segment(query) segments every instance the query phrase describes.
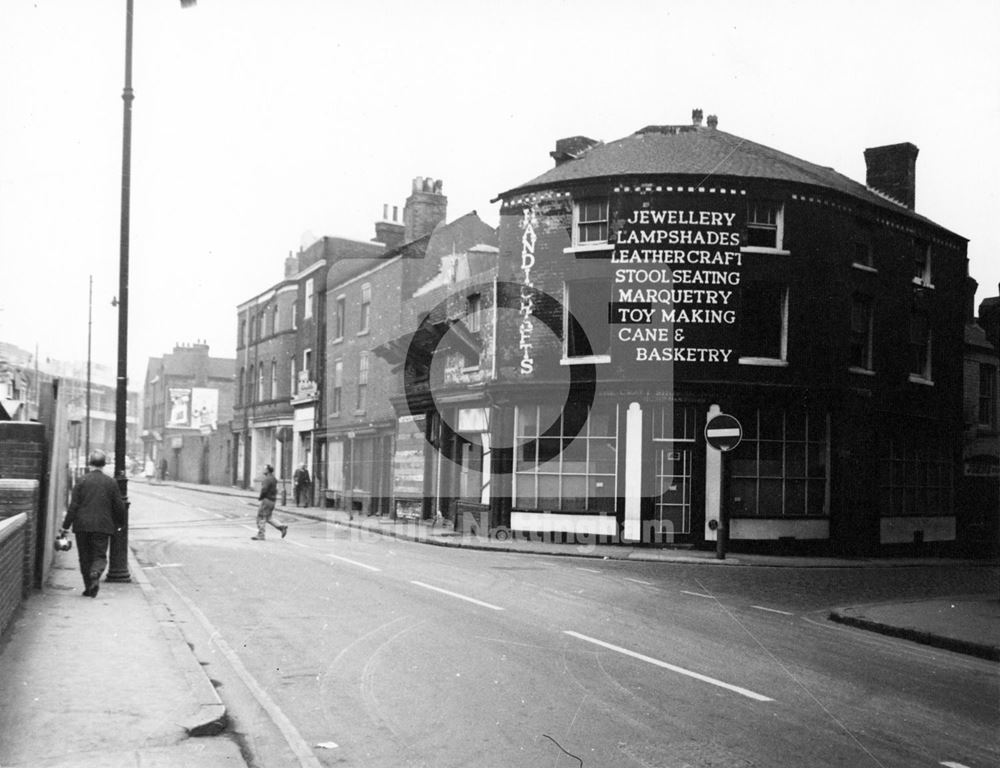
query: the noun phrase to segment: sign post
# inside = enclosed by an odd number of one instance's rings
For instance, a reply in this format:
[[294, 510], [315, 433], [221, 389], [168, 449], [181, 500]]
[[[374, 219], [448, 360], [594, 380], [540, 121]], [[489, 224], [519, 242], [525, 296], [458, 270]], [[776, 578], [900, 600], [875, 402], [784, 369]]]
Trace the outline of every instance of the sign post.
[[[715, 416], [706, 423], [705, 432], [706, 442], [708, 446], [725, 454], [738, 446], [742, 438], [742, 428], [738, 420], [733, 416], [723, 413]], [[717, 559], [725, 559], [729, 525], [728, 494], [729, 474], [728, 465], [723, 455], [720, 459], [722, 463], [722, 478], [721, 501], [719, 513], [720, 517], [718, 525], [716, 541], [717, 545], [716, 552]]]

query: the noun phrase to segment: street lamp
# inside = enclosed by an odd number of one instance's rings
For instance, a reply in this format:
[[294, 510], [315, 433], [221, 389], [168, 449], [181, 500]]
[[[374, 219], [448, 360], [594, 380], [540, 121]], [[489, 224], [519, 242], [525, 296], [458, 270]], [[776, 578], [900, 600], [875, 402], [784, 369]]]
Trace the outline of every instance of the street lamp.
[[[125, 79], [123, 93], [123, 128], [121, 182], [121, 201], [118, 312], [118, 352], [116, 388], [115, 450], [114, 476], [126, 505], [123, 526], [111, 541], [107, 581], [129, 583], [128, 554], [129, 503], [127, 495], [126, 453], [127, 449], [127, 369], [130, 193], [131, 135], [131, 119], [134, 94], [132, 87], [133, 0], [126, 0]], [[181, 0], [181, 7], [193, 6], [196, 0]]]

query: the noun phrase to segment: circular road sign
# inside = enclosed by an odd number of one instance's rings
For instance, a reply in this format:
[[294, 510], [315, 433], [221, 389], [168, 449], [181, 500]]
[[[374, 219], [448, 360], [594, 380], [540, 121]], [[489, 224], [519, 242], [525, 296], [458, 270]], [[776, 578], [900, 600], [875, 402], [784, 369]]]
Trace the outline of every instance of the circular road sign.
[[719, 414], [710, 419], [707, 423], [705, 429], [706, 442], [712, 447], [723, 452], [729, 451], [737, 447], [742, 438], [742, 429], [738, 420], [733, 416], [726, 414]]

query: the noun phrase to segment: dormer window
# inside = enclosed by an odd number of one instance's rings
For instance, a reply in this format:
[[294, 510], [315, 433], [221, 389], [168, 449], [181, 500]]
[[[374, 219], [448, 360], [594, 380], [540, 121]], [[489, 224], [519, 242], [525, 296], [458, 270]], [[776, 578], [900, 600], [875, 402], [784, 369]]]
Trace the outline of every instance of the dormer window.
[[747, 246], [780, 250], [782, 248], [783, 234], [783, 206], [780, 202], [761, 200], [752, 200], [748, 202], [747, 217]]
[[574, 245], [608, 244], [608, 213], [609, 207], [607, 199], [578, 200], [574, 208]]

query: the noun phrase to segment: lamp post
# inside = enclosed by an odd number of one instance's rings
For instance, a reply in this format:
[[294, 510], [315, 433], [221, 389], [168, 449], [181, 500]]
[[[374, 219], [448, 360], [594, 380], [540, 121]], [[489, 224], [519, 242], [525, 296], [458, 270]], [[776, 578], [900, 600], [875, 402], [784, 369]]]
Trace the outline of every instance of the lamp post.
[[[125, 80], [123, 92], [123, 126], [121, 188], [120, 244], [118, 310], [118, 353], [116, 387], [115, 453], [114, 475], [125, 504], [125, 516], [122, 528], [111, 540], [107, 580], [115, 582], [131, 581], [128, 566], [128, 553], [129, 501], [127, 495], [126, 455], [127, 451], [127, 365], [129, 253], [131, 132], [132, 102], [134, 98], [132, 77], [133, 0], [126, 0]], [[193, 6], [196, 0], [181, 0], [181, 7]]]
[[125, 515], [122, 527], [111, 540], [107, 580], [113, 582], [127, 582], [131, 580], [128, 565], [128, 511], [130, 503], [127, 496], [127, 476], [125, 466], [125, 458], [127, 447], [127, 382], [128, 296], [130, 198], [131, 126], [132, 103], [134, 96], [132, 81], [133, 0], [126, 0], [125, 80], [123, 94], [123, 130], [121, 184], [120, 252], [119, 269], [118, 314], [118, 351], [116, 389], [115, 452], [114, 475], [125, 504]]

